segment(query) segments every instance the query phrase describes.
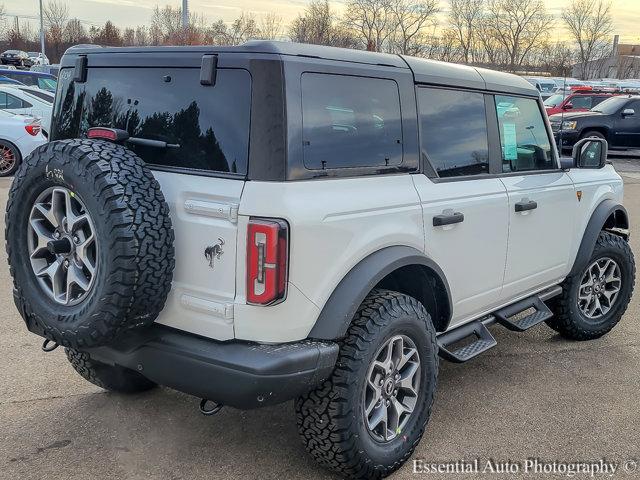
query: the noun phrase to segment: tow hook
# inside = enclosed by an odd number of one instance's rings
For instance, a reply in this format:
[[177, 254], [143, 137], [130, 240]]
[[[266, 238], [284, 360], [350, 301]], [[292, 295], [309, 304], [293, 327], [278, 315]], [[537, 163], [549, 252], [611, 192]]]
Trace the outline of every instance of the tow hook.
[[52, 341], [48, 339], [45, 339], [41, 347], [42, 351], [47, 352], [51, 352], [55, 350], [59, 345], [57, 342]]
[[[200, 404], [199, 409], [202, 414], [206, 416], [211, 416], [217, 414], [223, 407], [223, 405], [207, 399], [202, 398]], [[210, 408], [206, 408], [208, 403], [212, 405]]]

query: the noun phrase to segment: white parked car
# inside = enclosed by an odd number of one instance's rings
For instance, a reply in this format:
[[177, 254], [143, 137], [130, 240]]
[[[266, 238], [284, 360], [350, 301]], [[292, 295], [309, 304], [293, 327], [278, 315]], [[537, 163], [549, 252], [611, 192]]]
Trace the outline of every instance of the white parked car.
[[48, 65], [50, 62], [47, 56], [40, 52], [28, 52], [29, 57], [33, 62], [34, 65]]
[[40, 118], [42, 127], [46, 137], [50, 130], [52, 109], [54, 97], [52, 93], [34, 87], [14, 85], [0, 85], [0, 108], [16, 114], [25, 114]]
[[31, 153], [37, 147], [47, 142], [47, 138], [43, 136], [39, 119], [25, 115], [15, 114], [9, 111], [0, 109], [0, 176], [7, 176], [13, 174], [17, 169], [21, 161]]

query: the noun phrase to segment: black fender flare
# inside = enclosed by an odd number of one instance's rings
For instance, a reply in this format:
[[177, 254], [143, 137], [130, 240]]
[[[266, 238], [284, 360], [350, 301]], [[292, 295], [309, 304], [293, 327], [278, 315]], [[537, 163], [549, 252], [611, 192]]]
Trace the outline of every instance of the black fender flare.
[[315, 339], [331, 340], [344, 337], [356, 311], [370, 291], [386, 276], [399, 268], [411, 265], [419, 265], [427, 267], [438, 277], [446, 290], [449, 306], [448, 315], [451, 316], [452, 301], [449, 285], [441, 268], [434, 262], [417, 249], [406, 246], [390, 246], [377, 251], [364, 258], [349, 271], [337, 285], [325, 304], [308, 337]]
[[[572, 276], [579, 274], [586, 267], [595, 246], [598, 236], [603, 229], [612, 228], [617, 228], [628, 229], [629, 227], [627, 210], [620, 204], [612, 199], [608, 199], [601, 202], [593, 212], [587, 225], [570, 274]], [[614, 221], [614, 225], [607, 225], [607, 220], [613, 215]]]

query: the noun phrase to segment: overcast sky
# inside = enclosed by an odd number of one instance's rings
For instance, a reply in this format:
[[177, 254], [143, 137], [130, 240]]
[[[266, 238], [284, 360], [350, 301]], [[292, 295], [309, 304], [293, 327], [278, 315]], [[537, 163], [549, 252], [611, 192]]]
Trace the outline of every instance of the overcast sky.
[[[91, 24], [102, 24], [109, 19], [121, 27], [149, 24], [153, 7], [168, 5], [181, 6], [182, 0], [68, 0], [72, 15]], [[277, 12], [288, 23], [304, 10], [309, 0], [189, 0], [189, 7], [192, 12], [197, 12], [212, 20], [222, 19], [229, 23], [243, 11], [252, 12], [257, 17], [268, 12]], [[622, 37], [622, 41], [640, 43], [640, 0], [612, 0], [615, 29]], [[38, 0], [0, 0], [0, 4], [4, 3], [8, 14], [33, 16], [38, 14]], [[570, 0], [545, 0], [550, 12], [558, 16], [564, 6], [568, 4]], [[344, 0], [333, 0], [332, 4], [339, 10], [344, 4]], [[446, 10], [448, 1], [442, 0], [443, 10]]]

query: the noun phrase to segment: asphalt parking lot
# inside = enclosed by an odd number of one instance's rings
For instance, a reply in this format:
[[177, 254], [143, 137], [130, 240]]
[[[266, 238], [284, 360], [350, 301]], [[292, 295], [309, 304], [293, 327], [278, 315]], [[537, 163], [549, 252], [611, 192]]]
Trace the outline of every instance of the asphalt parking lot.
[[[13, 303], [7, 264], [0, 261], [0, 310], [5, 314], [0, 326], [0, 478], [15, 479], [116, 479], [206, 479], [247, 478], [254, 479], [333, 478], [313, 463], [298, 438], [292, 403], [250, 412], [225, 409], [215, 417], [203, 417], [198, 411], [198, 399], [164, 388], [131, 397], [108, 393], [82, 380], [68, 364], [61, 348], [47, 355], [40, 350], [40, 338], [27, 333]], [[640, 460], [640, 351], [639, 298], [636, 294], [620, 325], [605, 338], [585, 343], [567, 342], [543, 325], [521, 335], [493, 326], [499, 346], [464, 366], [442, 363], [437, 397], [431, 423], [413, 458], [433, 462], [480, 459], [481, 465], [488, 460], [522, 462], [531, 457], [547, 461], [615, 461]], [[626, 181], [625, 201], [632, 225], [631, 244], [640, 262], [640, 159], [621, 158], [615, 161]], [[495, 475], [415, 475], [409, 462], [392, 478], [491, 478]], [[0, 208], [4, 211], [9, 181], [0, 179]], [[640, 471], [626, 474], [621, 467], [616, 477], [640, 478]], [[495, 478], [515, 478], [504, 473]], [[543, 474], [536, 478], [553, 478]]]

